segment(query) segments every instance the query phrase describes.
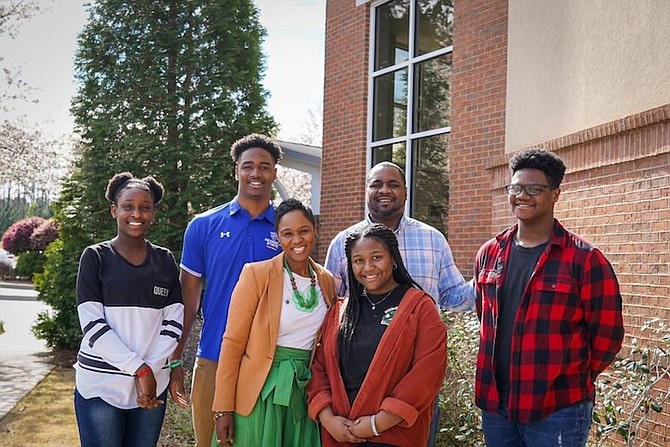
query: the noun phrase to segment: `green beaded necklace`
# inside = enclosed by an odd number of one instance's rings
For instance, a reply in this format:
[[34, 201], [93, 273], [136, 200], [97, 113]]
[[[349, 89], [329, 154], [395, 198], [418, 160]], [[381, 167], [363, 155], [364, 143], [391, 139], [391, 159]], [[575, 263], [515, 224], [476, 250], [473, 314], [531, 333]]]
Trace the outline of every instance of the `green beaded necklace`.
[[303, 312], [311, 313], [317, 307], [318, 301], [318, 292], [316, 288], [316, 277], [310, 263], [308, 263], [308, 269], [311, 284], [307, 292], [308, 297], [297, 289], [297, 287], [295, 279], [288, 263], [286, 259], [284, 259], [284, 266], [289, 275], [292, 291], [292, 299], [298, 309]]

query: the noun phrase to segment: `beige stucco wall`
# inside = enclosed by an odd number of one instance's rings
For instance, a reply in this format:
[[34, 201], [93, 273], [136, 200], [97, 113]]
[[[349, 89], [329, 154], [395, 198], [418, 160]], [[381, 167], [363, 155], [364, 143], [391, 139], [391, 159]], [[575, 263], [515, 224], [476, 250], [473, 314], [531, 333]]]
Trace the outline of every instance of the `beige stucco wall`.
[[509, 0], [507, 92], [506, 111], [506, 152], [510, 152], [643, 111], [670, 102], [670, 0], [641, 0], [633, 2], [626, 0]]

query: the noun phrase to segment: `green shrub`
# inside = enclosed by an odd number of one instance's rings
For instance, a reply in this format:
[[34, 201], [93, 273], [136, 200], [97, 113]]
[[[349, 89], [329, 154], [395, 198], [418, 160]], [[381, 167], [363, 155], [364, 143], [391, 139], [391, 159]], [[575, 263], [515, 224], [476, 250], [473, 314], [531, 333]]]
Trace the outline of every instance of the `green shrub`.
[[437, 436], [436, 447], [446, 447], [457, 446], [467, 447], [484, 446], [481, 428], [481, 411], [475, 406], [474, 395], [474, 386], [476, 359], [479, 340], [479, 323], [475, 312], [466, 313], [444, 312], [442, 316], [448, 329], [448, 365], [447, 370], [440, 393], [440, 431]]
[[46, 258], [42, 252], [34, 251], [27, 251], [20, 254], [16, 262], [15, 273], [17, 276], [32, 279], [35, 274], [43, 271]]
[[82, 336], [76, 308], [76, 295], [75, 288], [78, 263], [80, 253], [75, 250], [67, 250], [60, 239], [50, 244], [45, 252], [47, 260], [42, 273], [35, 275], [35, 287], [39, 294], [37, 298], [52, 307], [50, 311], [39, 313], [36, 325], [33, 328], [33, 332], [38, 339], [45, 340], [49, 347], [58, 350], [77, 350]]
[[654, 319], [642, 325], [639, 337], [633, 339], [630, 347], [624, 348], [620, 354], [627, 355], [618, 359], [607, 371], [600, 375], [596, 384], [597, 394], [593, 417], [594, 435], [598, 446], [607, 445], [610, 437], [623, 439], [628, 447], [644, 445], [644, 434], [652, 431], [656, 423], [653, 416], [662, 412], [670, 397], [668, 385], [670, 377], [670, 327], [660, 319]]
[[[647, 322], [641, 327], [639, 337], [633, 339], [630, 346], [621, 351], [620, 358], [606, 371], [600, 375], [596, 383], [596, 403], [593, 414], [592, 441], [588, 445], [605, 446], [614, 442], [631, 447], [645, 445], [646, 435], [652, 433], [658, 422], [656, 415], [664, 414], [670, 402], [670, 326], [659, 318]], [[481, 412], [474, 403], [474, 376], [479, 339], [479, 325], [475, 313], [455, 313], [447, 312], [442, 314], [449, 331], [448, 352], [449, 356], [448, 369], [440, 392], [441, 428], [437, 438], [436, 447], [478, 447], [484, 445], [481, 427]]]
[[[49, 347], [58, 350], [78, 350], [82, 335], [76, 307], [76, 279], [79, 261], [82, 251], [96, 239], [101, 240], [108, 238], [109, 234], [101, 235], [94, 234], [95, 228], [84, 217], [88, 213], [94, 213], [93, 209], [86, 209], [80, 213], [82, 185], [76, 181], [69, 179], [63, 182], [59, 199], [52, 204], [54, 219], [59, 229], [58, 239], [50, 244], [45, 251], [47, 260], [44, 267], [44, 272], [35, 276], [35, 286], [38, 293], [38, 300], [50, 306], [51, 311], [39, 313], [37, 323], [33, 327], [33, 332], [37, 338], [45, 341]], [[105, 229], [97, 228], [100, 232]]]

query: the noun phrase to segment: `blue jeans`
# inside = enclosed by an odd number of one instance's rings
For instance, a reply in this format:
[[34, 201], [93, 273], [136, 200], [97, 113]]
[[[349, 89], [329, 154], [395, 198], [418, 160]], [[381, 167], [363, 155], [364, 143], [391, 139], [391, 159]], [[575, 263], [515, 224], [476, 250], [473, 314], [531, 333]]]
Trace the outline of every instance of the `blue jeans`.
[[430, 424], [429, 439], [428, 437], [427, 447], [432, 447], [435, 445], [437, 433], [438, 432], [440, 415], [439, 395], [435, 398], [434, 406], [434, 410], [433, 417]]
[[540, 421], [526, 424], [512, 422], [507, 419], [507, 412], [504, 408], [497, 413], [483, 412], [482, 417], [482, 426], [487, 447], [583, 447], [587, 442], [592, 419], [593, 402], [589, 400], [563, 409]]
[[[98, 398], [84, 399], [75, 388], [74, 395], [74, 405], [81, 443], [81, 447], [139, 447], [156, 446], [160, 433], [166, 409], [166, 403], [155, 409], [144, 409], [138, 408], [127, 410], [117, 408]], [[157, 398], [166, 402], [167, 389]]]

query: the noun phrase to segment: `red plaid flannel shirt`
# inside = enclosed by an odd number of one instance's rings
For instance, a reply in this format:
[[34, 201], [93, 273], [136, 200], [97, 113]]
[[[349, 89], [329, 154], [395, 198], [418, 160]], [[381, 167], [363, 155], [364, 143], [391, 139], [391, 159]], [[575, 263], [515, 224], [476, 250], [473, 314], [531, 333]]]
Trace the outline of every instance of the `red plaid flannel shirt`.
[[[529, 423], [541, 420], [559, 410], [595, 397], [594, 380], [614, 359], [621, 346], [624, 333], [622, 317], [622, 300], [617, 279], [610, 264], [600, 251], [581, 238], [566, 230], [555, 220], [553, 234], [547, 247], [541, 255], [525, 290], [515, 318], [509, 376], [511, 385], [509, 400], [507, 404], [510, 421]], [[501, 403], [495, 380], [495, 348], [499, 299], [503, 289], [512, 239], [517, 230], [516, 225], [499, 234], [480, 248], [475, 261], [476, 295], [476, 307], [480, 322], [480, 343], [477, 361], [476, 384], [476, 405], [485, 411], [497, 412]]]

